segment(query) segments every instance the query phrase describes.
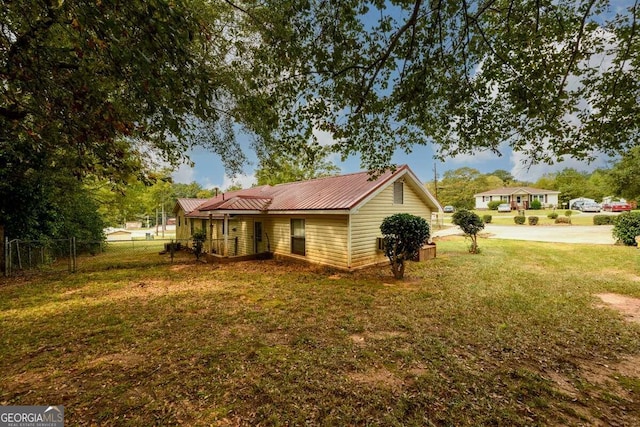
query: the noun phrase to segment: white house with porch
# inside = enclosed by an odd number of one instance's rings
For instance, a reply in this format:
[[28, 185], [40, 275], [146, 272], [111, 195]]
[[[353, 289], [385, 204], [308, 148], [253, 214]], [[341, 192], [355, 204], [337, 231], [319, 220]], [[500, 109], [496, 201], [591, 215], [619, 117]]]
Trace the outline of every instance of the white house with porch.
[[534, 200], [538, 200], [543, 208], [550, 208], [558, 206], [558, 201], [559, 191], [540, 189], [529, 187], [504, 187], [479, 193], [474, 195], [475, 199], [475, 208], [480, 210], [484, 209], [488, 209], [489, 202], [497, 200], [510, 205], [512, 210], [525, 209], [529, 209], [531, 204]]

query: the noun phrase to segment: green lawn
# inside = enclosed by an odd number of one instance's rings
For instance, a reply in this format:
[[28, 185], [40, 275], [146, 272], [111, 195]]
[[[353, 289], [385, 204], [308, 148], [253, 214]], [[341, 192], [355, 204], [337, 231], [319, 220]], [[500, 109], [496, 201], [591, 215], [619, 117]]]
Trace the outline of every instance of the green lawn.
[[635, 425], [640, 416], [640, 324], [628, 322], [620, 313], [599, 303], [598, 293], [615, 293], [640, 298], [640, 250], [631, 247], [551, 244], [480, 239], [481, 255], [469, 255], [463, 238], [437, 241], [438, 258], [425, 263], [410, 263], [404, 281], [393, 281], [388, 267], [349, 273], [272, 261], [249, 262], [220, 266], [193, 263], [191, 256], [170, 266], [145, 255], [136, 267], [101, 271], [88, 269], [75, 274], [0, 281], [0, 405], [64, 404], [67, 425], [409, 425], [507, 425]]

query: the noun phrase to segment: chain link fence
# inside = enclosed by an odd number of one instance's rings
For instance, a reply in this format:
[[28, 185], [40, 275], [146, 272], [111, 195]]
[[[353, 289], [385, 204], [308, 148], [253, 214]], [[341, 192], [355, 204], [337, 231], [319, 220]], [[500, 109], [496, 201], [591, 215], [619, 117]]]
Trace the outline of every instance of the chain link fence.
[[4, 266], [5, 276], [11, 276], [55, 272], [96, 271], [123, 268], [129, 268], [148, 267], [175, 262], [184, 263], [195, 262], [196, 258], [191, 249], [192, 244], [191, 240], [163, 239], [155, 239], [96, 241], [84, 241], [71, 239], [31, 240], [5, 240]]

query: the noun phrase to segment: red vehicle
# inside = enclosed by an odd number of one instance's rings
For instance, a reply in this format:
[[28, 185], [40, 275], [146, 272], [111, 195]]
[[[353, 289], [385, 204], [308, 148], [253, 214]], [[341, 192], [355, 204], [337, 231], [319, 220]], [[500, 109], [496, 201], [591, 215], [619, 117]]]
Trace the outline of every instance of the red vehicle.
[[605, 211], [618, 212], [631, 211], [631, 208], [630, 204], [623, 202], [610, 202], [612, 203], [607, 203], [602, 205], [602, 210]]

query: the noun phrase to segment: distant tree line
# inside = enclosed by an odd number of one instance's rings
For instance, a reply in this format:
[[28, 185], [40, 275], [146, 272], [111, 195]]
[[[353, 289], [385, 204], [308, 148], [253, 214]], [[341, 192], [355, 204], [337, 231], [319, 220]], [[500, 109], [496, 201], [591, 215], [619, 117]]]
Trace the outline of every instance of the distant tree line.
[[560, 191], [559, 203], [567, 203], [573, 199], [581, 197], [591, 198], [599, 202], [606, 196], [622, 197], [628, 200], [640, 200], [640, 147], [634, 147], [612, 164], [611, 168], [605, 169], [598, 169], [592, 172], [579, 171], [573, 168], [566, 168], [557, 172], [547, 173], [534, 182], [516, 180], [508, 171], [498, 170], [484, 174], [475, 169], [467, 167], [446, 171], [437, 182], [437, 189], [434, 181], [427, 182], [426, 186], [433, 194], [437, 194], [438, 199], [442, 205], [452, 205], [459, 209], [473, 209], [475, 205], [474, 194], [502, 187], [512, 187], [529, 186], [537, 188]]

